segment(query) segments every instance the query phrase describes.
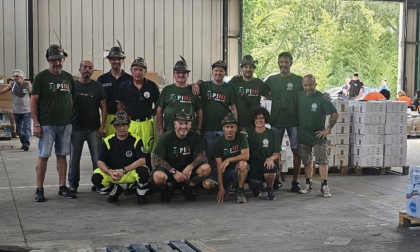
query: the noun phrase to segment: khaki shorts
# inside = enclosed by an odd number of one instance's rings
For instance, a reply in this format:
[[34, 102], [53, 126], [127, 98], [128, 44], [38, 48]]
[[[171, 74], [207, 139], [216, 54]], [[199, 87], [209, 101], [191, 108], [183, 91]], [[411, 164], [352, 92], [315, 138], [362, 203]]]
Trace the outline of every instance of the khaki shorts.
[[[329, 154], [328, 151], [327, 144], [323, 143], [324, 144], [313, 145], [315, 146], [310, 146], [302, 144], [299, 144], [298, 149], [298, 153], [301, 158], [304, 165], [308, 164], [314, 161], [319, 164], [328, 164], [328, 158]], [[313, 160], [313, 156], [315, 156], [315, 160]]]

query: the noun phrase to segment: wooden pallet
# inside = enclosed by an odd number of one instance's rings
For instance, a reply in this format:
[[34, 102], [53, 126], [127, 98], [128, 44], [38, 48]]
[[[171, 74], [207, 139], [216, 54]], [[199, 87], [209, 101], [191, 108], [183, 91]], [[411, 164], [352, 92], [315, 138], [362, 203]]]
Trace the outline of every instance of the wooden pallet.
[[401, 210], [399, 213], [399, 226], [405, 227], [416, 226], [420, 226], [420, 219], [418, 218], [413, 217], [408, 215], [405, 210]]
[[165, 242], [158, 242], [138, 243], [126, 245], [115, 245], [106, 247], [106, 252], [170, 252], [174, 251], [189, 252], [216, 252], [217, 250], [205, 244], [199, 240], [173, 240]]
[[[363, 169], [369, 168], [373, 168], [379, 170], [380, 175], [385, 175], [387, 172], [400, 174], [403, 175], [408, 175], [409, 171], [409, 166], [401, 166], [402, 170], [402, 172], [392, 171], [391, 170], [392, 167], [386, 167], [370, 166], [366, 166], [350, 165], [349, 167], [354, 169], [355, 173], [354, 174], [359, 176], [363, 174], [362, 173]], [[347, 171], [348, 173], [348, 168]], [[396, 165], [395, 167], [397, 167]]]

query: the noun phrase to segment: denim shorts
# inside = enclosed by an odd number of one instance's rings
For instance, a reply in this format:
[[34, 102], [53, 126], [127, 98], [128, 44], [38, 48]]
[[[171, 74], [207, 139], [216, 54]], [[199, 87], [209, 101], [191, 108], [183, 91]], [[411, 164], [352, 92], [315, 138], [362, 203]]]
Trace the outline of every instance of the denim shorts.
[[285, 131], [287, 131], [290, 143], [290, 146], [292, 150], [297, 150], [298, 148], [298, 127], [294, 127], [280, 128], [271, 127], [271, 128], [278, 137], [279, 135], [280, 146], [282, 143], [282, 142]]
[[56, 156], [63, 156], [70, 155], [72, 126], [71, 123], [67, 125], [59, 126], [42, 126], [42, 136], [39, 140], [38, 144], [39, 152], [39, 157], [45, 158], [49, 158], [51, 155], [53, 144], [54, 146]]

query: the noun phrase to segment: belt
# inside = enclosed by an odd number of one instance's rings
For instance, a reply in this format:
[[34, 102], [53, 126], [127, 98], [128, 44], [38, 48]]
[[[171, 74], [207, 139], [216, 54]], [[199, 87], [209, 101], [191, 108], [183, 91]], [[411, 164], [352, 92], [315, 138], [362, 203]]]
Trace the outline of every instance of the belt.
[[141, 122], [146, 121], [152, 119], [147, 117], [142, 120], [143, 119], [132, 119], [132, 121], [139, 122]]

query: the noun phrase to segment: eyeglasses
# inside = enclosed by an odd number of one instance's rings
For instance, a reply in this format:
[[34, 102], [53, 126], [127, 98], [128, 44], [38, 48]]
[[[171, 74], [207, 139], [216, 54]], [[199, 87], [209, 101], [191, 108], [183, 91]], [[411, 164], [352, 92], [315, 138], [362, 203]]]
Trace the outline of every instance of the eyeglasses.
[[18, 75], [13, 75], [13, 77], [21, 77]]

